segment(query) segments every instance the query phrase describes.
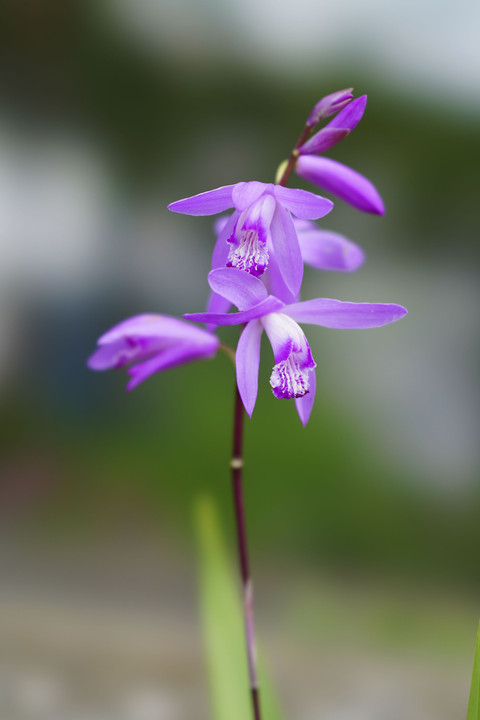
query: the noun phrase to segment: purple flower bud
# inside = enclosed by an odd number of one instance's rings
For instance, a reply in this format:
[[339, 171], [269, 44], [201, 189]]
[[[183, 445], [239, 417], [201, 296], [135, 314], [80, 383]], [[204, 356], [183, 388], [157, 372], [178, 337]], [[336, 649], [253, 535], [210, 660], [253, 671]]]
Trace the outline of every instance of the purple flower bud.
[[305, 124], [309, 127], [312, 127], [322, 120], [341, 110], [343, 108], [352, 100], [353, 96], [352, 92], [353, 88], [338, 91], [322, 98], [314, 107]]
[[299, 148], [300, 155], [311, 154], [318, 154], [324, 152], [340, 141], [354, 129], [360, 121], [364, 114], [368, 96], [364, 95], [357, 98], [337, 114], [326, 126], [316, 133]]

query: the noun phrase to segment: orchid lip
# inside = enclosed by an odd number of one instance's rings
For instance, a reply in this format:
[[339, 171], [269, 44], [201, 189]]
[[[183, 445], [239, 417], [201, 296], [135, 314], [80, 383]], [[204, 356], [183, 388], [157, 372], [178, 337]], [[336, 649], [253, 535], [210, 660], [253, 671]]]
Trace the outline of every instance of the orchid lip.
[[276, 364], [273, 369], [270, 379], [270, 384], [275, 397], [281, 399], [301, 398], [309, 392], [309, 375], [311, 367], [301, 368], [298, 360], [295, 356], [295, 353], [291, 353], [287, 359]]
[[241, 239], [237, 245], [232, 245], [229, 252], [228, 257], [227, 267], [233, 267], [247, 272], [257, 277], [261, 276], [265, 271], [268, 264], [269, 256], [266, 244], [261, 242], [258, 237], [258, 233], [253, 230], [241, 231]]

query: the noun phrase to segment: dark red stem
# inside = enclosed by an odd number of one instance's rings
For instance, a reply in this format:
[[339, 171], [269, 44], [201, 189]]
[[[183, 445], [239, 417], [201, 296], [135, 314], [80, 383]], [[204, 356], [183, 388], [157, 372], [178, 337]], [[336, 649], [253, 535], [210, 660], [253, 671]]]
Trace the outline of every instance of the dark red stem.
[[299, 148], [304, 144], [308, 137], [312, 129], [312, 126], [306, 124], [295, 146], [290, 155], [287, 165], [283, 174], [278, 184], [285, 187], [288, 180], [297, 160], [299, 156]]
[[243, 430], [245, 413], [242, 401], [236, 383], [235, 385], [235, 395], [234, 414], [232, 458], [231, 462], [233, 495], [240, 566], [242, 579], [243, 599], [249, 678], [254, 720], [261, 720], [257, 666], [254, 615], [253, 588], [250, 574], [246, 532], [243, 492], [242, 474], [243, 466]]

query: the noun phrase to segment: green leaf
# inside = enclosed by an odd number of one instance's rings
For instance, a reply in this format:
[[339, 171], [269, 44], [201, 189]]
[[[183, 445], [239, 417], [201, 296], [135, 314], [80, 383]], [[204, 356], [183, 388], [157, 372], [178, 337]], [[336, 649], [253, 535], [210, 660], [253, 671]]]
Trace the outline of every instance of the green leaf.
[[480, 624], [477, 633], [473, 668], [469, 702], [466, 720], [480, 720]]
[[[195, 520], [200, 559], [200, 569], [199, 573], [201, 608], [209, 672], [212, 701], [215, 720], [251, 720], [252, 715], [242, 608], [240, 582], [236, 581], [226, 549], [225, 540], [222, 536], [214, 504], [210, 498], [200, 498], [195, 505]], [[272, 690], [260, 657], [260, 700], [263, 720], [283, 720], [275, 694]]]

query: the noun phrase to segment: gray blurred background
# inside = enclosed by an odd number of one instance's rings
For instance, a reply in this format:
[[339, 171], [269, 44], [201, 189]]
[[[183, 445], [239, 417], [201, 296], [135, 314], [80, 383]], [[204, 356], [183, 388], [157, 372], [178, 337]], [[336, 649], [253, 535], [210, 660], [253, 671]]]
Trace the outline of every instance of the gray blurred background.
[[210, 717], [200, 623], [196, 607], [196, 564], [191, 507], [200, 492], [215, 497], [229, 543], [234, 551], [228, 470], [233, 375], [226, 357], [157, 375], [131, 394], [124, 393], [125, 373], [93, 374], [84, 365], [100, 333], [124, 318], [144, 311], [177, 315], [204, 308], [213, 235], [211, 219], [170, 215], [165, 206], [175, 199], [240, 180], [272, 181], [277, 165], [288, 155], [313, 104], [323, 95], [348, 86], [369, 97], [366, 115], [354, 133], [328, 154], [371, 178], [385, 200], [386, 217], [365, 216], [339, 201], [322, 224], [351, 238], [367, 251], [367, 264], [352, 276], [307, 271], [303, 295], [406, 304], [410, 315], [396, 326], [356, 333], [311, 328], [308, 336], [317, 365], [317, 396], [310, 424], [303, 430], [291, 403], [279, 403], [269, 392], [270, 347], [264, 347], [258, 405], [246, 431], [247, 510], [262, 647], [288, 717], [304, 720], [445, 720], [465, 716], [476, 626], [480, 612], [480, 536], [478, 360], [478, 214], [480, 145], [479, 4], [472, 2], [352, 2], [195, 0], [5, 0], [0, 6], [0, 278], [0, 704], [2, 720], [108, 720], [199, 720]]

